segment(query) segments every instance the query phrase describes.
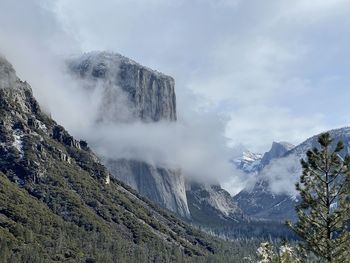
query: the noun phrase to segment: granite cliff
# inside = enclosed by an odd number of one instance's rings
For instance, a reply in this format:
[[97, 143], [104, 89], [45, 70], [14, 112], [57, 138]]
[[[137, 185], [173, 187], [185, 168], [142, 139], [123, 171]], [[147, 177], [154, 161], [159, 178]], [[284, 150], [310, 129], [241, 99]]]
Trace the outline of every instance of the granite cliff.
[[[145, 123], [156, 122], [173, 122], [177, 121], [176, 110], [175, 82], [173, 78], [139, 64], [116, 53], [100, 52], [92, 52], [68, 60], [68, 66], [73, 75], [79, 79], [87, 90], [99, 88], [104, 92], [100, 107], [100, 114], [96, 121], [114, 123], [141, 121]], [[126, 183], [142, 195], [185, 218], [196, 220], [189, 209], [197, 206], [190, 205], [188, 199], [193, 202], [199, 198], [192, 198], [197, 195], [186, 187], [186, 178], [181, 172], [164, 167], [157, 167], [146, 162], [135, 159], [116, 159], [106, 156], [104, 162], [114, 176]], [[224, 190], [217, 186], [211, 189], [211, 201], [206, 205], [213, 206], [213, 210], [222, 215], [223, 218], [227, 218], [227, 207], [231, 207], [230, 214], [234, 216], [233, 210], [235, 206], [230, 198], [222, 198], [217, 202], [212, 201], [223, 194]], [[124, 106], [121, 111], [120, 103]], [[207, 188], [202, 185], [203, 191]], [[222, 204], [216, 206], [218, 202]], [[217, 190], [215, 194], [213, 189]]]
[[114, 99], [119, 91], [119, 87], [123, 91], [127, 98], [126, 103], [132, 116], [129, 116], [148, 122], [164, 120], [167, 121], [176, 121], [176, 107], [175, 82], [173, 78], [156, 71], [143, 66], [123, 56], [116, 53], [100, 52], [92, 52], [70, 59], [68, 62], [69, 69], [82, 79], [90, 81], [90, 85], [102, 84], [104, 89], [104, 95], [101, 110], [101, 118], [107, 116], [111, 116], [111, 114], [118, 115], [115, 111], [116, 103]]
[[[116, 53], [98, 52], [91, 52], [75, 58], [71, 58], [68, 62], [69, 68], [78, 79], [83, 80], [83, 84], [86, 89], [102, 88], [103, 96], [100, 105], [98, 118], [96, 122], [118, 123], [123, 122], [131, 122], [140, 120], [144, 122], [171, 121], [176, 121], [176, 100], [174, 86], [174, 79], [156, 71], [152, 70]], [[185, 190], [184, 178], [182, 174], [163, 167], [157, 167], [142, 161], [137, 160], [115, 159], [106, 157], [105, 163], [112, 175], [126, 183], [142, 195], [183, 217], [190, 217]], [[125, 97], [121, 102], [119, 97]]]

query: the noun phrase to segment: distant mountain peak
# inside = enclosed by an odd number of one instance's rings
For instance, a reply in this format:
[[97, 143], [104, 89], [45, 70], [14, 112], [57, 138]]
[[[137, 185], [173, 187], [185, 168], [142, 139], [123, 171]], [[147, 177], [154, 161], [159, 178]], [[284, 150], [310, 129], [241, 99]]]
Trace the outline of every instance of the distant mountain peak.
[[286, 150], [290, 150], [294, 148], [296, 146], [288, 142], [284, 141], [276, 142], [274, 141], [272, 145], [272, 148], [275, 147], [281, 146], [285, 148]]
[[261, 168], [262, 168], [269, 164], [273, 159], [279, 158], [283, 156], [295, 147], [293, 144], [286, 142], [273, 142], [270, 150], [264, 154], [261, 160]]

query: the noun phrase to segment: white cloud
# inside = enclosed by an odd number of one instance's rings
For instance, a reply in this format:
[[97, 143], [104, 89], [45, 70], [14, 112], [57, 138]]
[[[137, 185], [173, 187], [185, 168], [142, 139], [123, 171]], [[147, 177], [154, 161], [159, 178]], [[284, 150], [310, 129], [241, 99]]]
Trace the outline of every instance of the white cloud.
[[192, 76], [188, 85], [195, 92], [209, 98], [214, 102], [219, 103], [225, 100], [230, 100], [233, 104], [237, 104], [242, 107], [258, 102], [261, 104], [271, 101], [278, 95], [291, 93], [289, 82], [294, 80], [295, 76], [289, 74], [287, 67], [295, 65], [305, 52], [294, 47], [287, 48], [282, 46], [270, 39], [262, 37], [252, 37], [248, 43], [243, 43], [238, 40], [228, 40], [216, 48], [210, 58], [210, 71], [205, 74], [200, 71], [195, 72]]
[[225, 146], [225, 142], [220, 134], [220, 127], [211, 124], [217, 124], [217, 120], [211, 120], [207, 119], [199, 119], [195, 122], [161, 123], [147, 124], [138, 122], [125, 124], [99, 124], [88, 129], [83, 130], [79, 133], [88, 140], [94, 147], [98, 153], [106, 158], [116, 159], [122, 158], [142, 160], [157, 166], [181, 170], [185, 176], [207, 181], [207, 180], [215, 182], [231, 177], [233, 170], [232, 165], [227, 161], [228, 150]]
[[298, 194], [295, 188], [295, 184], [299, 179], [302, 172], [300, 162], [300, 158], [293, 155], [291, 155], [286, 157], [275, 160], [272, 161], [269, 165], [265, 167], [261, 173], [262, 177], [269, 182], [269, 186], [272, 192], [278, 194], [284, 193], [288, 194], [292, 196], [297, 196]]
[[[267, 142], [270, 146], [272, 141], [288, 141], [294, 144], [300, 143], [300, 137], [305, 139], [312, 135], [317, 134], [325, 130], [330, 127], [324, 126], [324, 119], [322, 115], [316, 115], [312, 118], [300, 117], [294, 116], [288, 109], [282, 108], [276, 108], [256, 105], [256, 106], [245, 107], [231, 114], [231, 119], [226, 128], [227, 136], [232, 139], [231, 144], [244, 144], [249, 149], [253, 149], [257, 152], [265, 152]], [[256, 136], [257, 132], [260, 136]]]

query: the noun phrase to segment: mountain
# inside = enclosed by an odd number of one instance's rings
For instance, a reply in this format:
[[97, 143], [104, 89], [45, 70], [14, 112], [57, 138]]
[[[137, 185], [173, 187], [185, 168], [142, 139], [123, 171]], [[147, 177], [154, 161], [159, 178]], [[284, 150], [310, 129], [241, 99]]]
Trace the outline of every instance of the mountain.
[[265, 180], [259, 180], [252, 189], [247, 189], [243, 190], [235, 196], [233, 198], [234, 200], [246, 215], [256, 220], [262, 220], [279, 221], [283, 222], [288, 219], [293, 220], [296, 218], [295, 212], [296, 198], [287, 194], [277, 194], [273, 193], [270, 189], [269, 182]]
[[273, 160], [281, 157], [285, 155], [289, 151], [295, 147], [295, 146], [287, 142], [273, 142], [270, 150], [262, 155], [263, 154], [254, 153], [244, 148], [240, 149], [242, 153], [241, 156], [235, 156], [232, 161], [238, 169], [242, 170], [246, 173], [256, 173], [262, 170], [266, 166]]
[[112, 118], [119, 115], [117, 111], [116, 99], [120, 94], [120, 87], [128, 99], [128, 107], [133, 116], [144, 121], [158, 121], [163, 120], [172, 121], [176, 121], [176, 108], [175, 83], [173, 78], [156, 71], [143, 66], [132, 60], [116, 53], [104, 52], [99, 52], [95, 51], [78, 56], [72, 57], [68, 60], [68, 66], [71, 71], [82, 79], [87, 80], [93, 85], [98, 82], [102, 83], [104, 91], [103, 106], [101, 109], [101, 116], [104, 117], [108, 116]]
[[[70, 58], [67, 66], [74, 76], [81, 80], [86, 90], [97, 89], [102, 89], [103, 97], [100, 107], [100, 114], [97, 123], [103, 121], [115, 124], [125, 122], [141, 121], [146, 123], [155, 122], [176, 122], [176, 108], [175, 83], [174, 78], [143, 66], [138, 63], [116, 53], [102, 52], [97, 51]], [[187, 182], [186, 177], [183, 173], [164, 167], [157, 167], [146, 162], [135, 159], [116, 159], [108, 156], [104, 158], [104, 163], [111, 172], [114, 177], [124, 182], [144, 196], [184, 218], [195, 222], [203, 219], [196, 217], [194, 207], [198, 207], [197, 199], [192, 197], [197, 195], [191, 192], [191, 188], [185, 186], [193, 182]], [[206, 204], [216, 213], [220, 213], [220, 218], [227, 218], [227, 207], [231, 207], [232, 213], [234, 207], [238, 208], [233, 202], [231, 198], [227, 198], [228, 193], [219, 186], [210, 187], [211, 201]], [[196, 182], [196, 190], [199, 186], [203, 191], [207, 191], [207, 186]], [[189, 204], [189, 200], [197, 203]]]
[[260, 163], [260, 170], [264, 168], [266, 166], [273, 160], [277, 158], [283, 157], [288, 151], [292, 150], [295, 146], [287, 142], [273, 142], [271, 149], [263, 155], [263, 156]]
[[[331, 136], [333, 140], [331, 147], [335, 148], [336, 144], [338, 141], [342, 141], [344, 144], [344, 148], [340, 154], [340, 155], [344, 157], [345, 155], [350, 153], [350, 127], [344, 127], [340, 128], [327, 131]], [[318, 138], [320, 134], [313, 136], [308, 139], [292, 149], [288, 152], [287, 156], [289, 156], [293, 155], [298, 157], [301, 158], [305, 157], [305, 155], [308, 149], [317, 148], [319, 148], [318, 139]]]
[[[249, 166], [236, 166], [240, 169], [247, 173], [252, 173], [256, 178], [256, 182], [252, 188], [248, 188], [243, 190], [235, 196], [233, 199], [247, 216], [260, 220], [266, 220], [283, 221], [287, 219], [294, 219], [295, 217], [294, 209], [295, 205], [295, 198], [287, 194], [276, 194], [271, 191], [268, 178], [262, 175], [267, 166], [272, 165], [275, 160], [284, 156], [295, 147], [292, 144], [284, 142], [273, 142], [270, 150], [263, 155], [260, 159], [256, 158]], [[237, 165], [238, 161], [235, 162]]]
[[[227, 248], [233, 246], [209, 236], [190, 227], [180, 220], [156, 206], [124, 184], [110, 176], [109, 171], [104, 167], [85, 141], [78, 141], [41, 110], [28, 83], [22, 81], [17, 77], [14, 69], [4, 58], [0, 58], [0, 262], [159, 262], [203, 262], [207, 260], [218, 260], [217, 256], [225, 261], [225, 255], [229, 254], [226, 258], [234, 258]], [[242, 253], [235, 248], [236, 253], [243, 257]]]
[[204, 225], [214, 225], [232, 223], [236, 223], [242, 221], [246, 219], [241, 210], [234, 201], [232, 203], [232, 198], [228, 192], [224, 190], [218, 185], [205, 185], [192, 182], [187, 184], [186, 194], [188, 199], [189, 208], [191, 212], [191, 215], [195, 222]]
[[[292, 221], [296, 219], [295, 206], [298, 202], [298, 196], [292, 193], [294, 188], [294, 184], [298, 179], [301, 174], [301, 167], [299, 160], [306, 157], [306, 152], [310, 149], [319, 147], [318, 140], [319, 134], [306, 140], [300, 144], [294, 147], [290, 144], [284, 143], [277, 145], [274, 143], [270, 151], [264, 155], [256, 175], [257, 183], [250, 189], [245, 189], [236, 195], [234, 199], [245, 214], [253, 218], [258, 219], [280, 221], [284, 221], [288, 219]], [[332, 147], [335, 147], [338, 141], [343, 141], [345, 146], [340, 154], [343, 158], [346, 154], [350, 154], [350, 127], [345, 127], [328, 131], [333, 139]], [[279, 189], [279, 182], [275, 182], [282, 179], [284, 185], [289, 184], [289, 193], [285, 193]], [[266, 155], [265, 162], [263, 160]]]

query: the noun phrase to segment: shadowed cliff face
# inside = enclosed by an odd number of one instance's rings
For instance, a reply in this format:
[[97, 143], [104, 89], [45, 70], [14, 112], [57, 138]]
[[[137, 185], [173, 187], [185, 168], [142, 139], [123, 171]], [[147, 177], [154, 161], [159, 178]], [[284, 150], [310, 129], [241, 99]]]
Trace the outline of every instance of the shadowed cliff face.
[[270, 150], [264, 154], [261, 160], [261, 168], [265, 167], [266, 166], [274, 159], [279, 158], [283, 156], [289, 151], [295, 147], [295, 146], [289, 143], [285, 142], [273, 142], [272, 146]]
[[183, 217], [190, 217], [190, 212], [188, 206], [184, 184], [185, 186], [185, 179], [181, 172], [159, 167], [155, 167], [144, 162], [132, 160], [119, 159], [121, 160], [108, 160], [106, 164], [115, 176], [133, 188], [144, 196], [169, 209]]

